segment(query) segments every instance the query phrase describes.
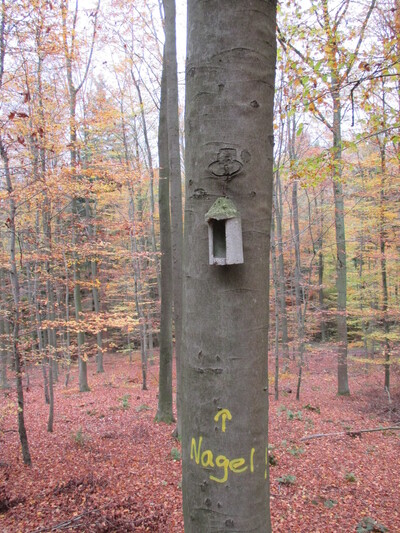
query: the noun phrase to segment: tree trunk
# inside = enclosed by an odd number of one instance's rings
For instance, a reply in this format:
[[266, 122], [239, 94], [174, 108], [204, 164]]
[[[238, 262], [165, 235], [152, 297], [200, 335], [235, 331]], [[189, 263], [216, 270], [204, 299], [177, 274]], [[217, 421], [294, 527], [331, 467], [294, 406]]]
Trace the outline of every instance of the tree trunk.
[[71, 357], [70, 348], [70, 338], [69, 321], [70, 317], [69, 300], [70, 291], [69, 290], [69, 271], [68, 264], [65, 252], [63, 250], [63, 257], [65, 273], [65, 320], [66, 328], [65, 337], [66, 359], [67, 368], [66, 372], [64, 386], [68, 387], [70, 376]]
[[151, 149], [148, 135], [146, 117], [145, 117], [143, 100], [139, 83], [131, 68], [131, 77], [137, 92], [140, 106], [140, 113], [142, 124], [143, 133], [146, 149], [148, 161], [147, 161], [150, 178], [150, 186], [149, 190], [150, 194], [150, 214], [151, 236], [152, 249], [156, 266], [157, 282], [158, 290], [160, 293], [160, 273], [159, 262], [157, 256], [157, 247], [155, 230], [154, 213], [154, 170]]
[[[379, 235], [380, 257], [382, 292], [382, 322], [384, 338], [383, 344], [384, 348], [385, 370], [384, 387], [386, 391], [390, 391], [390, 352], [389, 335], [390, 329], [388, 317], [389, 295], [388, 291], [387, 270], [386, 243], [387, 239], [386, 220], [385, 212], [386, 194], [386, 139], [385, 137], [380, 148], [381, 164], [381, 182], [379, 200]], [[383, 107], [385, 104], [384, 92], [383, 94]], [[385, 114], [385, 109], [382, 110]]]
[[142, 285], [140, 261], [136, 236], [135, 233], [135, 210], [134, 195], [132, 187], [129, 187], [130, 199], [130, 205], [129, 214], [132, 226], [130, 233], [131, 254], [132, 260], [134, 283], [134, 293], [135, 305], [140, 324], [141, 348], [142, 378], [142, 389], [147, 391], [147, 363], [146, 328], [146, 318], [141, 300], [142, 296]]
[[161, 97], [158, 141], [159, 161], [159, 208], [160, 230], [161, 266], [161, 304], [160, 327], [160, 355], [159, 378], [159, 391], [158, 408], [155, 420], [171, 423], [173, 419], [172, 380], [172, 355], [173, 351], [172, 338], [172, 306], [173, 302], [171, 234], [169, 192], [169, 172], [168, 139], [166, 108], [167, 107], [166, 94], [165, 56], [164, 56], [162, 80], [161, 85]]
[[369, 354], [368, 347], [368, 330], [366, 322], [364, 315], [364, 294], [365, 282], [363, 278], [364, 249], [364, 215], [365, 214], [361, 213], [360, 220], [361, 227], [360, 228], [360, 251], [358, 257], [359, 265], [358, 274], [359, 282], [358, 286], [359, 290], [359, 303], [361, 320], [362, 336], [363, 340], [364, 354], [365, 358], [368, 358]]
[[278, 271], [279, 293], [280, 315], [282, 339], [283, 355], [285, 358], [289, 358], [288, 337], [287, 312], [286, 305], [285, 267], [284, 262], [283, 240], [282, 235], [282, 214], [283, 210], [282, 199], [281, 182], [279, 172], [276, 173], [276, 184], [274, 198], [274, 209], [276, 225], [276, 236], [278, 252]]
[[[94, 311], [98, 316], [100, 313], [100, 303], [99, 290], [97, 285], [98, 273], [98, 266], [96, 258], [90, 261], [92, 284], [92, 292]], [[101, 330], [96, 333], [97, 350], [96, 365], [97, 373], [104, 373], [102, 338], [102, 332]], [[95, 222], [93, 220], [93, 214], [90, 208], [88, 198], [85, 202], [86, 212], [86, 216], [88, 220], [93, 221], [89, 223], [89, 234], [92, 239], [96, 236], [96, 231]], [[96, 206], [93, 212], [96, 213]]]
[[272, 272], [274, 291], [275, 324], [275, 362], [274, 385], [274, 396], [275, 400], [279, 400], [279, 287], [277, 271], [276, 244], [276, 239], [274, 217], [272, 215], [271, 224], [271, 258]]
[[0, 321], [0, 342], [1, 346], [0, 355], [0, 389], [5, 389], [9, 388], [9, 385], [7, 375], [7, 360], [8, 352], [6, 347], [5, 338], [5, 319], [1, 318]]
[[[275, 35], [275, 1], [255, 0], [250, 4], [224, 0], [220, 2], [188, 1], [188, 51], [186, 89], [186, 187], [185, 221], [182, 408], [183, 505], [185, 533], [210, 532], [270, 532], [267, 435], [268, 431], [268, 391], [267, 360], [268, 338], [268, 276], [273, 170], [273, 102], [276, 46]], [[244, 264], [240, 263], [240, 236], [234, 242], [237, 264], [220, 265], [217, 260], [230, 257], [230, 226], [216, 217], [208, 229], [205, 216], [217, 199], [232, 215], [240, 213], [242, 227]], [[209, 250], [208, 231], [215, 238]]]
[[[79, 392], [86, 392], [91, 391], [88, 382], [87, 360], [83, 353], [83, 347], [85, 340], [84, 331], [78, 331], [77, 336], [78, 364], [79, 386]], [[80, 267], [77, 253], [74, 251], [73, 275], [74, 287], [74, 297], [75, 319], [78, 324], [82, 322], [82, 308], [80, 282]], [[77, 247], [76, 236], [73, 236], [74, 246]], [[76, 199], [74, 199], [72, 203], [76, 203]], [[75, 212], [74, 207], [73, 210]]]
[[295, 179], [293, 182], [292, 197], [293, 219], [293, 233], [295, 253], [295, 289], [296, 311], [297, 326], [298, 366], [298, 379], [296, 393], [296, 400], [300, 400], [300, 392], [302, 376], [302, 371], [304, 363], [304, 318], [303, 314], [302, 303], [304, 296], [302, 289], [301, 263], [300, 252], [300, 233], [299, 226], [298, 203], [298, 183]]
[[[318, 294], [319, 308], [321, 315], [320, 327], [321, 331], [321, 342], [325, 343], [328, 339], [325, 315], [324, 290], [323, 286], [324, 270], [324, 255], [323, 251], [324, 237], [324, 201], [323, 188], [320, 194], [319, 219], [319, 236], [316, 242], [317, 243], [318, 263], [318, 287], [319, 285]], [[317, 199], [315, 200], [316, 209], [318, 213]]]
[[181, 382], [181, 348], [182, 326], [182, 261], [183, 239], [182, 204], [182, 187], [180, 157], [179, 134], [178, 91], [176, 44], [176, 19], [175, 0], [164, 0], [165, 18], [165, 58], [167, 94], [167, 117], [169, 172], [171, 199], [171, 228], [173, 292], [173, 313], [175, 329], [175, 352], [177, 379], [177, 391], [176, 398], [178, 422], [177, 433], [181, 434], [180, 398]]
[[[297, 350], [298, 372], [298, 377], [296, 395], [296, 400], [300, 400], [300, 390], [301, 386], [304, 354], [304, 317], [302, 305], [305, 298], [302, 283], [300, 245], [299, 213], [298, 202], [298, 180], [292, 175], [292, 215], [291, 220], [293, 225], [292, 232], [295, 256], [294, 275], [295, 299], [297, 330]], [[288, 138], [290, 165], [291, 171], [296, 159], [296, 124], [295, 115], [288, 118]]]
[[[49, 413], [47, 430], [53, 433], [54, 415], [54, 391], [55, 371], [57, 347], [56, 330], [52, 327], [47, 328], [48, 342], [49, 364]], [[50, 260], [45, 260], [45, 268], [47, 272], [46, 293], [47, 291], [47, 320], [51, 322], [55, 321], [54, 293], [51, 278]], [[46, 212], [44, 219], [44, 230], [46, 237], [49, 254], [51, 252], [51, 232], [49, 212]], [[50, 204], [46, 202], [48, 210]]]
[[336, 246], [336, 252], [337, 256], [336, 267], [337, 307], [338, 360], [338, 395], [350, 395], [348, 380], [347, 359], [348, 342], [347, 333], [347, 277], [345, 228], [344, 207], [344, 199], [342, 181], [342, 161], [341, 118], [341, 106], [339, 93], [333, 90], [332, 95], [334, 109], [333, 116], [333, 184], [335, 216]]
[[5, 389], [9, 388], [7, 372], [9, 349], [9, 342], [8, 335], [9, 333], [7, 325], [7, 318], [6, 307], [5, 292], [4, 273], [3, 269], [0, 269], [0, 289], [1, 293], [0, 300], [1, 309], [0, 328], [0, 344], [1, 348], [0, 353], [0, 388]]

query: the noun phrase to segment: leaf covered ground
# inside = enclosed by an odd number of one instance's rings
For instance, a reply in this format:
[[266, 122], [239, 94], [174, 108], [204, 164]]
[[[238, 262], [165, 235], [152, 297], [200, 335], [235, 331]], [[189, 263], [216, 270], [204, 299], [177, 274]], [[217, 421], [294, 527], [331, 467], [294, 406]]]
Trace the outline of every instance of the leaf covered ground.
[[[157, 407], [158, 367], [149, 366], [149, 391], [141, 390], [139, 360], [131, 364], [119, 354], [106, 357], [105, 374], [90, 374], [91, 393], [79, 393], [75, 368], [69, 388], [64, 388], [62, 376], [55, 387], [55, 430], [51, 435], [46, 431], [48, 408], [44, 402], [43, 384], [39, 367], [32, 370], [29, 390], [25, 391], [27, 429], [33, 463], [31, 469], [22, 464], [16, 427], [15, 390], [1, 391], [0, 420], [0, 531], [5, 533], [59, 531], [100, 532], [151, 532], [182, 533], [180, 444], [171, 436], [173, 427], [153, 422]], [[276, 402], [270, 394], [271, 507], [273, 532], [292, 533], [369, 531], [400, 531], [400, 431], [392, 431], [333, 436], [307, 440], [300, 439], [318, 433], [337, 433], [375, 427], [400, 425], [400, 402], [399, 371], [392, 367], [392, 389], [390, 397], [383, 391], [383, 372], [381, 366], [351, 363], [350, 374], [351, 397], [338, 397], [336, 393], [335, 354], [329, 347], [321, 347], [308, 354], [308, 365], [304, 373], [301, 401], [295, 401], [296, 369], [293, 362], [280, 379], [280, 399]]]

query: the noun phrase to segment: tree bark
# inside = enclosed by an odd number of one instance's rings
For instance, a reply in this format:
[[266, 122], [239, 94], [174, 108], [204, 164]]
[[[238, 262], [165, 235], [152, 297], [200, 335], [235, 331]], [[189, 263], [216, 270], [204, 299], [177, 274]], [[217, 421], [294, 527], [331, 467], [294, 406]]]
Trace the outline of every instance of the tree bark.
[[130, 230], [130, 235], [131, 253], [134, 282], [134, 291], [135, 305], [140, 324], [141, 350], [142, 376], [142, 389], [147, 391], [147, 354], [146, 331], [146, 318], [141, 299], [142, 297], [142, 283], [141, 274], [140, 259], [135, 230], [135, 210], [134, 195], [132, 187], [129, 185], [130, 201], [130, 205], [129, 214], [132, 226]]
[[[304, 360], [304, 316], [302, 304], [305, 298], [302, 282], [301, 266], [300, 243], [299, 215], [298, 198], [298, 180], [292, 175], [292, 216], [291, 218], [293, 226], [292, 232], [295, 256], [294, 275], [295, 298], [297, 329], [297, 348], [298, 376], [296, 394], [296, 400], [300, 400], [300, 393]], [[290, 164], [291, 172], [296, 159], [296, 124], [295, 115], [288, 118], [288, 139]]]
[[275, 218], [272, 214], [271, 225], [271, 258], [272, 272], [274, 291], [275, 324], [275, 361], [274, 384], [274, 396], [275, 400], [279, 400], [279, 287], [277, 271], [276, 246], [275, 221]]
[[165, 59], [167, 95], [167, 117], [169, 173], [171, 201], [171, 230], [173, 290], [173, 313], [175, 329], [175, 353], [177, 380], [177, 391], [176, 398], [178, 422], [177, 433], [181, 434], [180, 398], [181, 384], [181, 348], [182, 326], [182, 260], [183, 238], [182, 203], [182, 187], [180, 157], [179, 134], [178, 89], [176, 43], [176, 17], [175, 0], [164, 0], [165, 20]]
[[332, 97], [334, 109], [333, 116], [333, 184], [335, 215], [336, 249], [336, 276], [337, 298], [337, 318], [338, 352], [338, 395], [349, 395], [350, 391], [348, 382], [347, 359], [348, 344], [347, 329], [347, 262], [345, 232], [344, 203], [343, 187], [342, 182], [342, 150], [341, 127], [341, 108], [340, 95], [337, 90], [332, 90]]
[[149, 189], [150, 195], [150, 214], [151, 236], [152, 249], [156, 266], [157, 282], [158, 290], [160, 293], [160, 271], [159, 262], [157, 256], [157, 248], [154, 217], [154, 207], [155, 203], [154, 198], [154, 170], [151, 149], [148, 135], [146, 119], [144, 109], [144, 104], [139, 83], [131, 67], [131, 77], [137, 92], [140, 108], [140, 113], [144, 138], [148, 161], [147, 161], [150, 178], [150, 185]]
[[[275, 30], [276, 2], [255, 0], [251, 4], [227, 0], [208, 2], [188, 1], [188, 51], [186, 87], [186, 194], [185, 213], [182, 401], [183, 504], [185, 533], [209, 532], [270, 532], [267, 436], [268, 430], [268, 387], [267, 364], [268, 330], [268, 275], [273, 174], [273, 105], [276, 49]], [[217, 198], [230, 199], [241, 215], [244, 263], [219, 266], [209, 264], [208, 227], [204, 217]], [[216, 228], [218, 244], [224, 235]]]
[[0, 300], [1, 309], [0, 326], [0, 344], [1, 348], [0, 353], [0, 389], [6, 389], [10, 387], [8, 380], [7, 372], [8, 358], [8, 330], [6, 326], [7, 317], [6, 316], [6, 305], [4, 296], [5, 292], [4, 278], [3, 269], [0, 269], [0, 289], [1, 293]]
[[6, 348], [5, 339], [5, 319], [1, 318], [0, 321], [0, 336], [1, 340], [0, 363], [0, 389], [8, 389], [9, 387], [8, 379], [7, 374], [7, 365], [8, 353]]
[[325, 314], [324, 291], [323, 285], [324, 275], [324, 255], [323, 251], [324, 237], [324, 199], [323, 188], [320, 195], [320, 201], [319, 210], [318, 207], [317, 200], [315, 200], [316, 211], [319, 212], [319, 235], [316, 242], [318, 257], [318, 287], [319, 285], [318, 293], [319, 309], [321, 316], [320, 324], [321, 334], [321, 342], [325, 343], [328, 339]]
[[[388, 317], [389, 298], [387, 274], [387, 260], [386, 247], [387, 235], [386, 224], [387, 224], [385, 212], [386, 206], [386, 135], [381, 146], [380, 146], [381, 168], [379, 202], [379, 236], [380, 258], [382, 293], [382, 322], [384, 338], [383, 344], [384, 348], [385, 369], [384, 380], [384, 387], [386, 391], [390, 391], [390, 348], [389, 337], [390, 327]], [[385, 95], [383, 92], [383, 113], [385, 117]]]
[[281, 183], [279, 170], [276, 175], [274, 200], [274, 208], [276, 227], [276, 237], [278, 253], [278, 273], [279, 293], [280, 315], [282, 340], [283, 354], [285, 358], [289, 358], [288, 337], [287, 312], [286, 303], [285, 269], [282, 230], [282, 211], [283, 213], [282, 196]]
[[[98, 316], [100, 313], [100, 302], [99, 289], [97, 285], [98, 273], [98, 269], [97, 258], [95, 258], [90, 261], [92, 285], [92, 294], [94, 310]], [[96, 361], [96, 367], [97, 373], [104, 373], [103, 354], [103, 347], [102, 332], [101, 330], [96, 333], [97, 350]], [[89, 222], [89, 234], [92, 239], [94, 239], [96, 232], [94, 217], [96, 212], [96, 203], [93, 214], [91, 210], [88, 199], [86, 199], [85, 204], [86, 212], [86, 216]]]
[[298, 202], [298, 183], [295, 179], [293, 182], [292, 195], [293, 221], [293, 233], [295, 253], [295, 289], [296, 311], [297, 326], [298, 364], [298, 379], [296, 393], [296, 400], [300, 400], [300, 392], [302, 377], [302, 373], [304, 362], [304, 318], [303, 314], [302, 303], [304, 296], [302, 289], [301, 263], [300, 250], [300, 234], [299, 225]]
[[173, 302], [172, 269], [171, 233], [170, 214], [168, 138], [167, 121], [167, 113], [165, 60], [164, 58], [161, 88], [161, 98], [158, 142], [159, 160], [159, 208], [160, 230], [161, 266], [161, 291], [160, 342], [159, 389], [158, 409], [155, 420], [171, 423], [173, 419], [172, 376], [172, 358], [173, 354], [172, 335], [172, 308]]

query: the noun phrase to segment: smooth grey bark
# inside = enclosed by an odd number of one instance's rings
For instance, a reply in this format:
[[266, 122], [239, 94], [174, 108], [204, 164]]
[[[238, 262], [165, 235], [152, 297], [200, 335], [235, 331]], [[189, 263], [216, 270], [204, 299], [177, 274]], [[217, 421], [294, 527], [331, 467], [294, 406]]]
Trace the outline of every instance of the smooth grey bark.
[[[92, 283], [92, 295], [94, 310], [98, 316], [100, 312], [100, 299], [99, 290], [97, 285], [98, 273], [98, 263], [96, 258], [90, 261], [90, 267]], [[102, 332], [101, 330], [96, 333], [97, 352], [96, 359], [96, 367], [97, 373], [104, 373], [103, 354], [103, 347]], [[94, 214], [89, 206], [89, 201], [86, 197], [85, 203], [86, 217], [89, 222], [88, 227], [90, 237], [93, 239], [96, 234], [96, 228], [94, 218], [96, 211], [96, 203], [95, 205]]]
[[[333, 185], [335, 214], [336, 250], [336, 277], [337, 299], [337, 316], [338, 352], [338, 395], [346, 395], [350, 394], [348, 380], [347, 357], [348, 347], [347, 324], [347, 262], [345, 228], [344, 207], [344, 200], [342, 180], [342, 149], [341, 126], [341, 102], [336, 80], [334, 81], [332, 93], [332, 98], [334, 107], [333, 116]], [[332, 78], [336, 74], [332, 72]]]
[[181, 166], [180, 161], [179, 128], [178, 95], [177, 61], [176, 48], [176, 17], [175, 0], [163, 0], [165, 15], [165, 58], [167, 98], [167, 130], [171, 206], [171, 230], [173, 293], [173, 314], [175, 330], [175, 353], [177, 380], [177, 387], [176, 400], [178, 424], [176, 433], [181, 434], [181, 418], [180, 414], [181, 408], [181, 349], [182, 327], [182, 268], [183, 246], [182, 194]]
[[[183, 475], [182, 484], [185, 533], [212, 532], [270, 532], [268, 465], [268, 379], [267, 375], [269, 256], [273, 171], [273, 104], [276, 48], [275, 29], [276, 2], [272, 1], [233, 2], [229, 0], [205, 2], [188, 0], [188, 55], [186, 71], [186, 187], [184, 253], [184, 296], [182, 362], [182, 443]], [[204, 217], [218, 197], [226, 197], [233, 201], [241, 215], [244, 264], [220, 266], [209, 265], [208, 228]]]
[[147, 162], [150, 179], [149, 194], [150, 192], [150, 214], [151, 236], [152, 249], [156, 266], [157, 282], [158, 290], [160, 293], [160, 268], [157, 253], [158, 252], [156, 240], [154, 216], [154, 207], [155, 203], [154, 198], [154, 170], [151, 150], [147, 127], [147, 123], [144, 109], [144, 105], [140, 85], [136, 77], [132, 68], [130, 70], [132, 80], [137, 92], [140, 108], [140, 114], [142, 125], [143, 134], [147, 155]]
[[[42, 317], [40, 311], [40, 307], [38, 297], [38, 272], [37, 265], [35, 265], [34, 289], [33, 294], [35, 310], [35, 315], [36, 333], [38, 349], [41, 356], [41, 363], [43, 379], [43, 388], [45, 403], [50, 405], [49, 381], [48, 379], [47, 368], [49, 364], [49, 360], [45, 350], [46, 345], [45, 334], [41, 327], [42, 321]], [[39, 229], [37, 226], [37, 230], [39, 233]], [[28, 283], [29, 286], [29, 280]]]
[[147, 315], [147, 332], [148, 350], [147, 348], [148, 354], [148, 360], [150, 360], [151, 364], [154, 364], [154, 341], [152, 316], [150, 310]]
[[[282, 110], [282, 103], [284, 92], [284, 76], [281, 76], [279, 87], [276, 89], [275, 106], [281, 118], [279, 122], [278, 134], [275, 138], [275, 144], [274, 151], [275, 159], [274, 163], [275, 169], [273, 191], [273, 214], [272, 218], [273, 236], [272, 242], [274, 247], [272, 258], [273, 262], [273, 268], [277, 267], [273, 272], [276, 302], [278, 306], [275, 310], [276, 320], [276, 337], [275, 341], [276, 357], [279, 358], [279, 328], [281, 328], [283, 354], [285, 358], [289, 357], [287, 315], [286, 302], [285, 269], [283, 252], [282, 229], [282, 215], [283, 211], [282, 194], [282, 190], [280, 174], [284, 141], [285, 127]], [[278, 392], [278, 378], [276, 382], [275, 395], [277, 400]], [[276, 371], [279, 375], [279, 360], [276, 361], [278, 368]]]
[[[96, 284], [96, 282], [98, 275], [98, 268], [96, 260], [91, 260], [91, 271], [92, 279], [94, 284], [92, 290], [93, 301], [95, 313], [98, 314], [100, 313], [100, 305], [99, 290]], [[97, 373], [105, 373], [104, 367], [103, 348], [102, 330], [96, 333], [97, 350], [96, 361], [96, 365]]]
[[274, 298], [275, 320], [275, 361], [274, 384], [274, 396], [275, 400], [279, 400], [279, 286], [277, 272], [276, 244], [275, 223], [275, 219], [272, 215], [271, 226], [271, 256], [272, 274], [274, 290]]
[[0, 321], [0, 347], [1, 345], [0, 354], [0, 389], [7, 389], [10, 385], [8, 381], [7, 368], [8, 364], [9, 340], [8, 335], [9, 333], [7, 325], [7, 314], [6, 309], [5, 292], [4, 273], [3, 269], [0, 269], [0, 289], [1, 293], [0, 300], [0, 310], [1, 314]]
[[[53, 286], [51, 262], [52, 244], [51, 221], [51, 204], [49, 199], [46, 194], [43, 209], [43, 230], [45, 238], [45, 245], [49, 256], [45, 261], [45, 268], [47, 276], [46, 283], [46, 293], [47, 297], [46, 310], [46, 317], [49, 322], [54, 322], [55, 318], [54, 288]], [[56, 378], [56, 366], [57, 340], [56, 331], [54, 327], [49, 326], [47, 330], [48, 343], [49, 371], [49, 415], [47, 428], [48, 432], [53, 432], [54, 420], [54, 382]]]
[[[42, 33], [39, 28], [36, 28], [37, 78], [38, 106], [38, 113], [42, 130], [39, 146], [35, 138], [31, 138], [30, 144], [33, 155], [33, 168], [35, 180], [39, 179], [39, 174], [44, 184], [46, 181], [46, 122], [44, 110], [44, 100], [42, 78], [42, 72], [44, 57], [42, 46]], [[42, 217], [43, 237], [43, 249], [45, 252], [44, 268], [46, 273], [46, 318], [48, 322], [53, 322], [55, 318], [54, 294], [52, 278], [52, 238], [51, 215], [51, 202], [47, 194], [46, 187], [43, 191]], [[56, 336], [56, 330], [50, 326], [47, 329], [47, 348], [48, 354], [49, 376], [48, 385], [49, 413], [47, 429], [49, 432], [53, 432], [54, 416], [54, 382], [58, 377], [56, 364], [56, 351], [57, 347]], [[40, 231], [39, 212], [37, 215], [37, 234], [38, 244], [40, 241]], [[35, 268], [35, 299], [37, 302], [37, 268]], [[37, 314], [37, 318], [40, 322], [40, 312], [36, 304]], [[41, 337], [41, 332], [39, 328], [39, 334]]]
[[[387, 263], [387, 255], [386, 251], [387, 245], [387, 223], [385, 211], [386, 205], [386, 146], [387, 140], [385, 135], [382, 143], [380, 143], [381, 172], [380, 179], [379, 208], [379, 238], [380, 258], [382, 297], [382, 323], [384, 339], [383, 341], [385, 365], [384, 366], [384, 389], [389, 392], [390, 388], [390, 356], [391, 358], [389, 338], [390, 328], [388, 316], [389, 301]], [[385, 94], [383, 90], [383, 116], [385, 116]]]
[[173, 345], [172, 340], [172, 313], [173, 301], [172, 268], [171, 232], [170, 211], [169, 174], [168, 140], [166, 86], [165, 60], [164, 58], [161, 86], [161, 96], [158, 141], [159, 163], [159, 210], [160, 232], [161, 268], [161, 305], [159, 341], [160, 345], [159, 388], [158, 408], [155, 420], [171, 423], [173, 419], [172, 374]]
[[288, 336], [288, 324], [287, 317], [285, 275], [284, 253], [283, 249], [282, 216], [283, 211], [282, 192], [280, 175], [279, 170], [276, 174], [275, 185], [275, 192], [273, 196], [276, 236], [278, 255], [278, 274], [279, 292], [280, 316], [282, 341], [283, 355], [286, 359], [289, 357]]
[[337, 323], [338, 343], [338, 395], [350, 395], [348, 379], [347, 358], [348, 345], [347, 326], [347, 263], [344, 208], [344, 198], [342, 180], [342, 137], [341, 133], [342, 119], [342, 105], [341, 92], [343, 80], [347, 81], [358, 55], [363, 40], [366, 27], [377, 0], [371, 0], [367, 12], [360, 30], [358, 39], [355, 49], [349, 58], [345, 73], [341, 73], [337, 66], [339, 61], [339, 40], [338, 25], [329, 9], [328, 0], [322, 0], [323, 23], [328, 45], [331, 47], [330, 76], [329, 90], [333, 109], [332, 124], [322, 120], [331, 130], [333, 138], [332, 148], [333, 170], [332, 180], [333, 185], [335, 216], [336, 250]]
[[375, 4], [375, 0], [371, 0], [370, 4], [359, 34], [358, 42], [346, 69], [345, 75], [341, 74], [335, 63], [338, 57], [338, 26], [332, 19], [328, 6], [328, 0], [322, 0], [324, 26], [328, 43], [332, 48], [332, 53], [335, 60], [330, 66], [330, 84], [329, 88], [333, 109], [333, 115], [331, 129], [333, 140], [332, 148], [333, 160], [333, 185], [335, 216], [336, 248], [337, 259], [336, 264], [337, 310], [337, 328], [339, 345], [338, 350], [338, 395], [350, 395], [348, 380], [347, 359], [348, 344], [347, 329], [347, 264], [344, 209], [344, 198], [342, 180], [342, 141], [341, 130], [342, 120], [341, 83], [348, 78], [356, 60], [364, 37], [365, 29]]
[[319, 309], [321, 314], [322, 314], [320, 323], [321, 335], [321, 342], [327, 342], [327, 332], [325, 316], [324, 287], [323, 289], [324, 269], [324, 259], [323, 248], [324, 238], [323, 240], [324, 232], [324, 200], [323, 189], [320, 195], [320, 200], [319, 209], [318, 206], [317, 199], [315, 199], [315, 204], [316, 210], [319, 214], [319, 235], [316, 241], [316, 252], [318, 255], [318, 264], [317, 268], [318, 274], [318, 287], [319, 285], [318, 293]]
[[[146, 327], [146, 316], [143, 304], [141, 300], [142, 294], [141, 266], [136, 231], [136, 219], [135, 194], [133, 187], [132, 182], [128, 181], [129, 200], [129, 216], [131, 224], [130, 233], [130, 248], [134, 281], [134, 298], [136, 311], [140, 321], [141, 354], [142, 372], [142, 386], [143, 390], [147, 390], [147, 361], [148, 357], [146, 337], [147, 328]], [[126, 132], [126, 125], [123, 104], [123, 100], [121, 100], [121, 125], [124, 150], [125, 168], [130, 172], [130, 164], [128, 140]], [[139, 162], [139, 149], [136, 128], [135, 130], [136, 156], [137, 161]], [[153, 234], [153, 230], [151, 230], [152, 247], [155, 251], [155, 238]], [[151, 184], [151, 195], [150, 200], [154, 202], [153, 195], [153, 185]], [[159, 272], [157, 270], [158, 287], [160, 292]], [[152, 168], [152, 162], [150, 153], [150, 168]], [[145, 118], [143, 115], [144, 125], [145, 128]], [[157, 261], [157, 268], [158, 270], [158, 259]]]
[[[82, 325], [82, 329], [77, 332], [78, 368], [79, 390], [81, 392], [89, 392], [90, 388], [88, 382], [88, 376], [87, 361], [82, 353], [85, 340], [85, 336]], [[77, 324], [82, 323], [82, 310], [81, 290], [80, 286], [81, 280], [81, 270], [78, 263], [79, 261], [78, 254], [74, 250], [73, 257], [74, 260], [73, 265], [74, 299], [75, 321], [76, 319]], [[73, 245], [76, 250], [77, 244], [75, 232], [73, 232]], [[77, 201], [74, 198], [73, 204]]]
[[65, 314], [64, 318], [65, 322], [65, 329], [64, 336], [66, 363], [66, 373], [64, 382], [64, 386], [68, 387], [69, 382], [70, 378], [71, 356], [70, 347], [70, 332], [69, 328], [70, 314], [69, 304], [70, 294], [70, 280], [68, 263], [66, 255], [63, 249], [63, 259], [65, 275]]
[[[363, 279], [363, 272], [365, 245], [365, 216], [362, 211], [360, 215], [359, 246], [359, 250], [357, 258], [358, 260], [358, 274], [359, 282], [358, 286], [359, 294], [359, 305], [361, 321], [362, 335], [364, 354], [365, 358], [368, 358], [369, 354], [368, 345], [368, 332], [367, 321], [364, 315], [365, 287], [365, 283]], [[363, 189], [364, 187], [364, 180], [363, 171], [361, 170], [362, 181], [363, 183]], [[367, 369], [367, 363], [366, 366]]]
[[138, 245], [135, 230], [135, 202], [133, 189], [130, 183], [129, 186], [130, 201], [129, 208], [129, 216], [131, 221], [130, 236], [131, 256], [132, 260], [134, 283], [134, 293], [135, 305], [140, 324], [141, 352], [142, 376], [142, 389], [147, 391], [147, 354], [146, 331], [146, 318], [143, 304], [141, 300], [142, 294], [142, 281], [140, 259]]
[[[300, 241], [299, 216], [298, 195], [298, 180], [292, 176], [292, 214], [291, 218], [292, 226], [292, 236], [294, 247], [295, 256], [294, 275], [295, 301], [295, 306], [297, 326], [297, 348], [298, 374], [296, 393], [296, 400], [300, 400], [300, 393], [304, 360], [304, 324], [303, 301], [305, 301], [305, 296], [304, 292], [301, 268]], [[296, 124], [295, 115], [288, 118], [288, 142], [290, 165], [291, 170], [297, 157], [296, 150]]]
[[0, 356], [0, 389], [5, 389], [9, 388], [9, 385], [7, 375], [7, 351], [5, 345], [5, 328], [4, 321], [2, 317], [0, 320], [0, 341], [1, 345]]
[[293, 235], [295, 254], [295, 294], [296, 308], [297, 330], [297, 334], [298, 370], [298, 378], [296, 392], [296, 400], [300, 400], [300, 391], [302, 378], [302, 374], [304, 362], [304, 318], [302, 304], [304, 297], [302, 285], [301, 265], [300, 246], [299, 216], [298, 201], [298, 183], [295, 179], [292, 186], [293, 231]]

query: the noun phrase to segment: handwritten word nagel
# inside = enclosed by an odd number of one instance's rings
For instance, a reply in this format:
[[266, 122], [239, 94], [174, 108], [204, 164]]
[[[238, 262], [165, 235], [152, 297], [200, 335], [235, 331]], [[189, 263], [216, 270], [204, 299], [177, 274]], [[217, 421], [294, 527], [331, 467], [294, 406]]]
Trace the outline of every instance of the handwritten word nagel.
[[[223, 483], [227, 482], [230, 473], [237, 475], [247, 472], [254, 473], [255, 469], [255, 458], [256, 450], [253, 446], [245, 457], [239, 457], [229, 458], [223, 453], [216, 453], [210, 449], [205, 447], [203, 440], [203, 436], [199, 436], [198, 438], [192, 437], [190, 448], [190, 459], [205, 469], [217, 469], [217, 471], [209, 475], [209, 479], [218, 483]], [[232, 415], [228, 409], [220, 409], [214, 417], [215, 422], [221, 421], [221, 429], [222, 433], [226, 433], [226, 421], [232, 421]], [[266, 447], [265, 452], [265, 478], [267, 478], [268, 450]]]

